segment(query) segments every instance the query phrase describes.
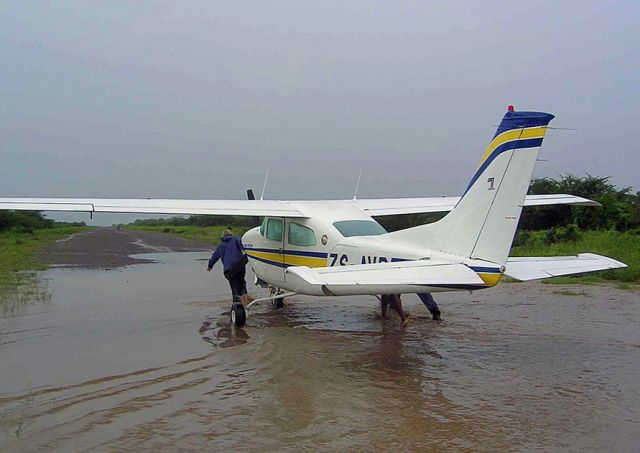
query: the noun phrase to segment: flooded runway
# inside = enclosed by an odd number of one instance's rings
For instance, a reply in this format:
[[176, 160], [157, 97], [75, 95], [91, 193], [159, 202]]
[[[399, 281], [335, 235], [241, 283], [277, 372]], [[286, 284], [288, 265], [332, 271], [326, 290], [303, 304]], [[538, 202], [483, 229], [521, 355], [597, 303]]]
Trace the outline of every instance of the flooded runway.
[[[326, 298], [292, 297], [281, 311], [266, 305], [250, 310], [247, 328], [235, 332], [227, 324], [228, 286], [217, 267], [210, 275], [205, 269], [207, 252], [151, 253], [136, 258], [159, 262], [135, 265], [110, 271], [58, 268], [41, 273], [49, 298], [6, 306], [0, 318], [0, 450], [28, 451], [203, 450], [230, 448], [242, 450], [447, 450], [592, 450], [635, 451], [640, 443], [640, 309], [639, 293], [606, 287], [506, 284], [487, 292], [445, 294], [438, 297], [445, 322], [433, 323], [415, 295], [403, 297], [405, 307], [411, 316], [409, 328], [402, 330], [398, 318], [378, 319], [378, 302], [372, 297]], [[256, 296], [263, 290], [249, 289]]]

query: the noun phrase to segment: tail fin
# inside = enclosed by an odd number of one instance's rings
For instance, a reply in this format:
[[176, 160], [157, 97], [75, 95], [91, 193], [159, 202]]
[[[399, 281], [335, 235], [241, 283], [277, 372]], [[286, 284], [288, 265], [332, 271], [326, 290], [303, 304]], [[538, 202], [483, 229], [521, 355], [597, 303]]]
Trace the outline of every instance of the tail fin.
[[415, 243], [428, 248], [456, 255], [489, 261], [500, 264], [505, 264], [514, 236], [533, 171], [548, 123], [555, 117], [549, 113], [535, 112], [514, 112], [511, 106], [501, 122], [493, 139], [483, 155], [479, 166], [460, 201], [450, 213], [438, 222], [392, 233], [395, 238]]

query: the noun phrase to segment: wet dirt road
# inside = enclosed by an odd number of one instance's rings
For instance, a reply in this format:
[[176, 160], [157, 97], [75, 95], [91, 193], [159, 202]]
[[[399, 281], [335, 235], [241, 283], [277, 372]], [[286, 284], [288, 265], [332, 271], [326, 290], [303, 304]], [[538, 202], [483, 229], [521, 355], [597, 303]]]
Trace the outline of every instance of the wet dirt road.
[[415, 295], [402, 298], [412, 320], [407, 330], [400, 329], [398, 319], [379, 320], [376, 299], [291, 297], [282, 311], [263, 305], [250, 312], [247, 328], [234, 332], [227, 327], [228, 287], [220, 272], [206, 273], [207, 252], [153, 253], [139, 258], [160, 261], [108, 271], [58, 268], [41, 273], [51, 297], [12, 306], [0, 316], [0, 451], [218, 450], [225, 448], [244, 450], [381, 450], [582, 451], [587, 450], [636, 451], [640, 441], [640, 300], [638, 293], [605, 287], [507, 284], [486, 292], [445, 294], [438, 297], [446, 323], [433, 323]]

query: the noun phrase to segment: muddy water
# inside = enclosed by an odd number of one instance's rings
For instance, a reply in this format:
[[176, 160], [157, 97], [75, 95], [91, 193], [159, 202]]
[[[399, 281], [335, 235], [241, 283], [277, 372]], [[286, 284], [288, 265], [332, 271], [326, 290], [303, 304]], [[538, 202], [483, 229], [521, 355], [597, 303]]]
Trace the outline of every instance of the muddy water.
[[363, 450], [593, 450], [634, 451], [640, 444], [640, 294], [611, 288], [510, 284], [486, 292], [449, 294], [438, 297], [446, 322], [432, 323], [415, 296], [404, 297], [405, 307], [412, 317], [409, 327], [402, 331], [397, 318], [378, 319], [376, 299], [292, 297], [281, 311], [264, 305], [251, 311], [246, 329], [231, 331], [226, 324], [228, 286], [218, 272], [206, 273], [203, 253], [167, 253], [142, 257], [162, 261], [113, 271], [54, 269], [43, 273], [51, 296], [4, 313], [0, 319], [0, 450], [59, 450], [70, 451], [173, 450], [264, 449]]

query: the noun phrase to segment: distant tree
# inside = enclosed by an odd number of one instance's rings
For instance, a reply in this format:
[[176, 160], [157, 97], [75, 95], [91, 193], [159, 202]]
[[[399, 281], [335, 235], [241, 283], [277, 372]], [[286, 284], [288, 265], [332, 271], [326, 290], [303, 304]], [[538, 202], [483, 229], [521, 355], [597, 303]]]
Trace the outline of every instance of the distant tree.
[[0, 210], [0, 231], [13, 230], [23, 232], [31, 232], [36, 229], [50, 228], [54, 223], [51, 219], [46, 219], [40, 212], [20, 211], [12, 211]]

